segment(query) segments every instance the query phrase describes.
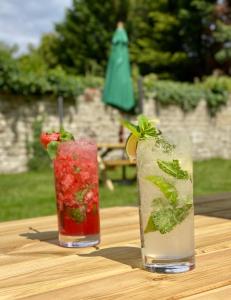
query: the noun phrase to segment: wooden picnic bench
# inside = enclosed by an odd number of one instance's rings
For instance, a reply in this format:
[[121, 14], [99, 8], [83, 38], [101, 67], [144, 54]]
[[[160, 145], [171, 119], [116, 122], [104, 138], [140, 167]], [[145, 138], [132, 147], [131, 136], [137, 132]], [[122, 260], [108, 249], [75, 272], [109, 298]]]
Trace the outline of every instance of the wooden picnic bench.
[[214, 197], [201, 197], [195, 199], [196, 216], [195, 215], [196, 268], [190, 272], [172, 275], [150, 273], [141, 269], [141, 260], [138, 212], [138, 207], [114, 207], [101, 210], [101, 235], [102, 241], [99, 247], [94, 247], [78, 249], [69, 249], [58, 246], [57, 237], [57, 220], [56, 216], [43, 217], [0, 223], [0, 300], [14, 299], [49, 300], [53, 299], [60, 300], [78, 299], [85, 300], [125, 300], [129, 299], [138, 300], [171, 300], [175, 299], [192, 300], [227, 300], [231, 298], [231, 194], [221, 194]]
[[115, 150], [124, 150], [125, 148], [125, 143], [100, 143], [97, 145], [99, 152], [98, 159], [102, 175], [102, 179], [104, 183], [105, 184], [111, 189], [113, 190], [113, 184], [110, 178], [108, 178], [107, 171], [112, 168], [118, 167], [122, 167], [122, 181], [127, 181], [126, 168], [126, 167], [131, 166], [135, 166], [136, 164], [128, 159], [124, 152], [120, 159], [107, 159], [106, 156], [109, 153]]

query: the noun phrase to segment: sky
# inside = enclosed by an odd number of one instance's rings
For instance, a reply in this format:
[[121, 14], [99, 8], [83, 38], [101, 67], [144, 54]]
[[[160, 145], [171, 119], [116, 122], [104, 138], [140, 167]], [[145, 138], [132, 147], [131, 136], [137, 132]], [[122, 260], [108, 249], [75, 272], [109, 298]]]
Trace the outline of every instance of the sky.
[[17, 44], [19, 45], [19, 53], [25, 53], [27, 49], [27, 45], [31, 43], [35, 45], [38, 45], [40, 38], [43, 33], [51, 32], [54, 27], [54, 22], [60, 21], [64, 18], [65, 14], [65, 9], [71, 6], [72, 0], [0, 0], [0, 41], [5, 42], [10, 45]]

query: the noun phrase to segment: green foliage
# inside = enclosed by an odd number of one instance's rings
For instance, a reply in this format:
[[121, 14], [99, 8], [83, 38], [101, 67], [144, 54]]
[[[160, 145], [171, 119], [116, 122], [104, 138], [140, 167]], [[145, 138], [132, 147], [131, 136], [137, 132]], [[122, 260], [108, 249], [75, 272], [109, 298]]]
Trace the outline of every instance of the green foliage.
[[203, 82], [203, 86], [208, 89], [211, 90], [220, 92], [222, 91], [226, 91], [231, 93], [231, 77], [225, 76], [211, 76], [204, 78]]
[[[45, 91], [53, 93], [53, 86], [46, 77], [46, 69], [56, 69], [61, 66], [65, 72], [73, 74], [102, 76], [105, 71], [113, 33], [119, 20], [124, 21], [129, 38], [129, 46], [132, 65], [138, 66], [140, 74], [158, 73], [160, 79], [171, 79], [183, 81], [193, 81], [195, 77], [201, 78], [212, 73], [214, 69], [220, 68], [226, 74], [230, 74], [231, 51], [230, 46], [230, 23], [231, 19], [230, 8], [230, 1], [225, 1], [222, 5], [216, 0], [190, 0], [186, 1], [178, 0], [161, 0], [157, 1], [149, 0], [111, 0], [107, 1], [79, 0], [73, 0], [72, 5], [66, 12], [65, 20], [55, 25], [55, 32], [43, 35], [39, 47], [23, 57], [20, 61], [19, 71], [12, 71], [16, 78], [14, 84], [20, 89], [21, 85], [28, 83], [33, 85], [32, 89], [37, 93]], [[34, 83], [34, 78], [38, 75], [37, 71], [41, 72], [38, 85]], [[70, 96], [77, 92], [71, 88]], [[25, 78], [20, 81], [20, 77]], [[45, 84], [48, 80], [49, 85]]]
[[69, 75], [60, 67], [49, 69], [39, 55], [35, 52], [30, 55], [25, 55], [18, 60], [13, 57], [9, 50], [0, 50], [0, 90], [7, 93], [22, 95], [32, 95], [39, 96], [43, 95], [52, 96], [62, 96], [65, 98], [72, 98], [83, 93], [85, 83], [83, 79], [73, 75]]
[[[83, 77], [68, 74], [62, 67], [58, 66], [50, 70], [36, 50], [32, 50], [30, 55], [25, 55], [19, 59], [15, 59], [13, 55], [16, 50], [15, 47], [10, 48], [0, 43], [0, 91], [4, 93], [9, 93], [18, 95], [35, 96], [57, 96], [61, 95], [65, 98], [72, 98], [82, 94], [85, 88], [102, 88], [104, 81], [102, 77], [89, 76]], [[152, 97], [163, 105], [168, 105], [172, 104], [177, 105], [185, 111], [189, 111], [197, 107], [200, 100], [204, 99], [207, 104], [209, 112], [213, 115], [228, 101], [228, 95], [231, 91], [231, 79], [227, 76], [219, 76], [221, 77], [211, 76], [206, 78], [201, 82], [195, 84], [176, 82], [168, 80], [159, 80], [157, 74], [151, 73], [143, 78], [145, 96]]]
[[[111, 38], [118, 20], [124, 21], [130, 42], [129, 46], [130, 50], [132, 63], [138, 65], [142, 75], [155, 72], [163, 79], [192, 80], [195, 76], [200, 77], [211, 73], [213, 69], [219, 66], [214, 57], [217, 46], [211, 29], [218, 19], [215, 13], [217, 0], [193, 0], [183, 1], [161, 0], [157, 1], [149, 0], [112, 0], [108, 1], [78, 0], [73, 0], [72, 8], [68, 9], [64, 21], [56, 25], [56, 30], [53, 36], [42, 41], [44, 53], [49, 53], [49, 57], [57, 56], [57, 61], [50, 59], [56, 64], [61, 64], [64, 69], [74, 73], [101, 75], [105, 69], [108, 55], [111, 45]], [[219, 58], [223, 55], [225, 42], [222, 42], [221, 51], [215, 55]]]
[[40, 143], [40, 135], [42, 131], [42, 127], [43, 121], [41, 120], [35, 120], [33, 124], [33, 140], [28, 145], [29, 154], [30, 158], [28, 162], [28, 166], [29, 170], [40, 170], [47, 169], [50, 165], [50, 160], [48, 156], [46, 151], [43, 148]]
[[45, 63], [49, 68], [53, 68], [57, 66], [58, 64], [58, 49], [59, 45], [58, 42], [58, 38], [56, 34], [54, 33], [47, 33], [49, 34], [45, 34], [42, 36], [40, 44], [37, 50], [37, 54], [42, 58]]
[[[226, 64], [227, 68], [231, 67], [231, 62], [230, 64], [231, 58], [231, 23], [227, 24], [219, 20], [216, 24], [216, 30], [213, 35], [215, 39], [215, 41], [219, 44], [219, 48], [216, 52], [215, 54], [215, 58], [222, 66], [223, 64], [223, 70]], [[230, 21], [231, 19], [231, 13], [229, 17]], [[224, 19], [228, 19], [229, 18], [226, 18]]]
[[189, 83], [185, 83], [177, 82], [166, 80], [157, 80], [155, 81], [146, 79], [144, 82], [145, 87], [145, 91], [148, 96], [152, 95], [154, 99], [163, 105], [176, 105], [182, 108], [185, 112], [192, 110], [196, 108], [200, 100], [204, 99], [206, 101], [208, 109], [211, 115], [215, 115], [220, 108], [227, 103], [228, 97], [230, 91], [231, 83], [231, 79], [225, 76], [219, 77], [212, 76], [207, 78], [203, 81], [195, 84]]
[[[153, 84], [151, 91], [152, 91], [155, 99], [163, 105], [167, 105], [174, 104], [179, 106], [185, 111], [189, 111], [195, 108], [198, 104], [201, 99], [204, 98], [204, 94], [199, 87], [196, 86], [192, 84], [187, 83], [183, 83], [171, 81], [158, 80], [160, 81], [154, 81]], [[151, 85], [149, 82], [148, 88], [150, 89]], [[150, 94], [150, 90], [146, 90], [149, 91]]]
[[218, 110], [227, 103], [231, 89], [231, 78], [226, 76], [222, 76], [218, 77], [214, 76], [210, 76], [205, 79], [202, 84], [205, 89], [205, 98], [207, 101], [207, 105], [211, 115], [215, 115]]
[[110, 47], [112, 35], [116, 25], [117, 21], [126, 19], [126, 16], [129, 9], [129, 0], [112, 0], [108, 1], [100, 0], [96, 1], [92, 0], [74, 0], [71, 8], [67, 10], [65, 19], [62, 23], [56, 24], [56, 32], [58, 36], [59, 46], [58, 54], [59, 62], [65, 69], [71, 72], [77, 72], [80, 74], [88, 74], [101, 75], [106, 66], [108, 51]]

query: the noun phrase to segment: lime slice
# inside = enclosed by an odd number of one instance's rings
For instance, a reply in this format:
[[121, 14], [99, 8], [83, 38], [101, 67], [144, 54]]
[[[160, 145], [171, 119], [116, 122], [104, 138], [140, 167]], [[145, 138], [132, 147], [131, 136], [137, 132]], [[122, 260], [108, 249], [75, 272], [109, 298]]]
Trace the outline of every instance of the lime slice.
[[125, 147], [127, 155], [128, 155], [130, 161], [134, 162], [135, 160], [136, 162], [136, 152], [138, 140], [138, 137], [133, 134], [130, 134], [126, 142], [126, 147]]

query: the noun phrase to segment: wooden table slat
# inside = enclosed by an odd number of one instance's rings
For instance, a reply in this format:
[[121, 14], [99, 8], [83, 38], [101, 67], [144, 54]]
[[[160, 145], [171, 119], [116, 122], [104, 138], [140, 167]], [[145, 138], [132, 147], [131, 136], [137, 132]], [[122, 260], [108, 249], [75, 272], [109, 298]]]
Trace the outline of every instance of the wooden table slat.
[[49, 299], [90, 299], [110, 300], [129, 299], [183, 299], [187, 300], [208, 299], [231, 299], [231, 198], [222, 195], [215, 201], [207, 197], [196, 200], [195, 232], [196, 236], [196, 269], [190, 272], [176, 275], [155, 274], [147, 272], [141, 269], [141, 263], [138, 216], [138, 209], [134, 207], [121, 207], [101, 209], [102, 242], [98, 250], [94, 248], [76, 249], [68, 249], [57, 246], [57, 236], [56, 217], [54, 216], [0, 223], [0, 299]]

